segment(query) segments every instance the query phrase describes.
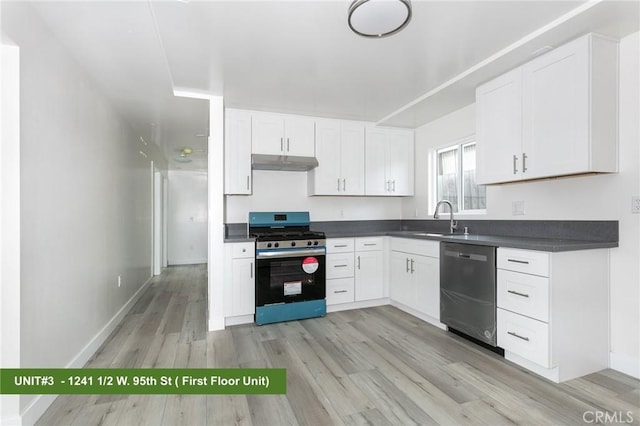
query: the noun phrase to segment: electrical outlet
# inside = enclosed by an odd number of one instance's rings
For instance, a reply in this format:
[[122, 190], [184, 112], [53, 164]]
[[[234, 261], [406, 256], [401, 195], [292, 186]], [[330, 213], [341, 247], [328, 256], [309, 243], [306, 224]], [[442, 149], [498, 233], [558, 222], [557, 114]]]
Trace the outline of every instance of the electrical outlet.
[[633, 196], [632, 199], [632, 213], [640, 213], [640, 196]]
[[524, 215], [525, 213], [525, 202], [523, 201], [513, 201], [512, 204], [512, 215]]
[[121, 287], [121, 275], [118, 275], [117, 279], [117, 283], [118, 287]]

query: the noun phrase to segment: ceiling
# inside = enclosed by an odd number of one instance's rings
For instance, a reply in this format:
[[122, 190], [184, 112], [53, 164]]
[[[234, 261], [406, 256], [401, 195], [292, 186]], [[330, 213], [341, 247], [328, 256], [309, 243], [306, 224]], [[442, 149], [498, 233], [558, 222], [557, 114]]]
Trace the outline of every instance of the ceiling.
[[[639, 30], [640, 1], [441, 1], [413, 0], [413, 19], [403, 31], [388, 38], [365, 39], [350, 32], [345, 19], [350, 1], [197, 1], [193, 0], [109, 1], [84, 1], [32, 3], [56, 36], [95, 79], [145, 140], [155, 142], [168, 158], [170, 169], [206, 170], [206, 136], [208, 132], [208, 103], [204, 100], [174, 97], [174, 90], [224, 96], [225, 106], [231, 107], [370, 121], [414, 128], [474, 101], [474, 86], [531, 58], [532, 52], [546, 45], [556, 46], [592, 30], [617, 38]], [[185, 146], [194, 149], [193, 163], [183, 164], [172, 161]]]

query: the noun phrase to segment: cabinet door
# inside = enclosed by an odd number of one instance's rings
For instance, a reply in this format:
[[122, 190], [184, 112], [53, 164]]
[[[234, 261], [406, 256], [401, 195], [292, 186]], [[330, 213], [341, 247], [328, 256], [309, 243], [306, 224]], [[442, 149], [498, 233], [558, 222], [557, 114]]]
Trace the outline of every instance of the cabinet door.
[[386, 132], [382, 129], [371, 128], [367, 127], [365, 135], [365, 195], [388, 195], [389, 182], [386, 176], [385, 166], [386, 144]]
[[404, 253], [392, 251], [390, 261], [390, 295], [391, 299], [405, 305], [410, 306], [414, 303], [412, 301], [414, 297], [409, 269], [409, 255]]
[[341, 165], [339, 154], [341, 150], [340, 123], [338, 120], [318, 120], [316, 123], [316, 155], [319, 165], [314, 169], [308, 172], [308, 177], [310, 184], [309, 191], [310, 195], [338, 195], [342, 194]]
[[243, 258], [241, 259], [233, 259], [232, 262], [232, 312], [230, 316], [247, 315], [255, 313], [255, 295], [254, 272], [254, 259], [250, 258]]
[[257, 154], [283, 155], [285, 150], [284, 127], [284, 121], [283, 117], [275, 114], [259, 113], [252, 113], [252, 153]]
[[413, 132], [402, 130], [388, 129], [385, 158], [386, 162], [386, 176], [389, 181], [389, 189], [390, 195], [403, 196], [413, 195], [414, 191], [414, 157]]
[[384, 262], [384, 255], [382, 251], [366, 251], [362, 252], [356, 252], [355, 277], [355, 301], [378, 299], [384, 297], [384, 272], [383, 268]]
[[244, 195], [251, 194], [251, 189], [252, 185], [251, 178], [251, 113], [243, 111], [231, 110], [226, 110], [225, 115], [225, 194], [235, 194]]
[[522, 143], [522, 69], [518, 68], [499, 77], [477, 88], [476, 93], [476, 150], [477, 154], [476, 173], [476, 179], [478, 183], [483, 184], [512, 181], [521, 179]]
[[581, 39], [560, 47], [530, 62], [523, 66], [523, 151], [526, 156], [524, 175], [527, 179], [589, 171], [589, 70], [588, 39]]
[[413, 270], [411, 284], [413, 288], [412, 294], [414, 295], [413, 306], [417, 311], [439, 320], [440, 316], [440, 293], [439, 270], [439, 259], [430, 257], [413, 255], [411, 257]]
[[313, 157], [315, 154], [315, 119], [304, 117], [288, 117], [285, 119], [284, 150], [286, 155], [297, 156], [302, 156]]
[[[364, 195], [365, 191], [365, 134], [364, 125], [358, 123], [342, 122], [341, 131], [341, 146], [340, 150], [341, 158], [341, 168], [342, 188], [341, 195]], [[334, 153], [333, 162], [337, 160]]]

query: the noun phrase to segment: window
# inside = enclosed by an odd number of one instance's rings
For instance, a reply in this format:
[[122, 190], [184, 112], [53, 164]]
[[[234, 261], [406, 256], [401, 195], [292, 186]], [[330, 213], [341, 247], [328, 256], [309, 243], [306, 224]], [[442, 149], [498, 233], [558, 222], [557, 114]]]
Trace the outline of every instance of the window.
[[484, 185], [478, 185], [475, 180], [476, 160], [476, 144], [474, 140], [468, 139], [460, 143], [437, 150], [435, 156], [436, 164], [435, 171], [436, 201], [443, 200], [449, 200], [452, 204], [455, 212], [475, 212], [486, 209], [486, 189]]

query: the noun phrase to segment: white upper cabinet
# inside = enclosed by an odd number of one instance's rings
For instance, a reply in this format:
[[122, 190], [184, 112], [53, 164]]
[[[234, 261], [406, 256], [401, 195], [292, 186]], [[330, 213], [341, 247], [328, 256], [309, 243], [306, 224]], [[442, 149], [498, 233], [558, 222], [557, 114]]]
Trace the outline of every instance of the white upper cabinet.
[[251, 194], [252, 190], [251, 151], [251, 112], [231, 109], [225, 110], [225, 144], [224, 148], [225, 158], [225, 194], [235, 194], [246, 195]]
[[339, 120], [319, 119], [316, 122], [316, 157], [320, 166], [308, 172], [309, 195], [364, 195], [364, 125], [360, 123]]
[[479, 87], [476, 92], [477, 118], [478, 182], [483, 184], [596, 172], [617, 172], [618, 46], [616, 42], [593, 34], [589, 34], [556, 49], [502, 76]]
[[311, 157], [315, 155], [315, 121], [313, 118], [270, 113], [252, 112], [252, 153], [259, 154], [302, 156]]
[[476, 149], [477, 153], [476, 178], [479, 183], [488, 183], [508, 181], [520, 178], [520, 159], [522, 148], [522, 122], [521, 115], [522, 93], [522, 70], [518, 68], [501, 76], [477, 89], [476, 94]]
[[414, 195], [414, 139], [412, 130], [375, 127], [367, 127], [365, 139], [365, 195], [408, 196]]

